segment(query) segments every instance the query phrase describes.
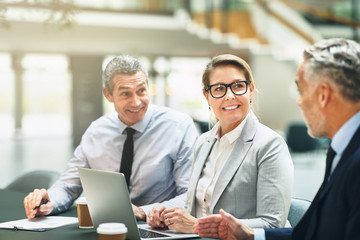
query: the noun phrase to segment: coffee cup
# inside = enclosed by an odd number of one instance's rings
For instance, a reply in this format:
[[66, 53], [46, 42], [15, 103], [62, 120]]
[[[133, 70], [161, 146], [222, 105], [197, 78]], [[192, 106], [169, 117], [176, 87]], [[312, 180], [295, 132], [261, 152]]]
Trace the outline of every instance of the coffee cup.
[[126, 226], [122, 223], [100, 223], [97, 229], [99, 240], [125, 240], [126, 238], [127, 230]]
[[77, 212], [78, 218], [79, 228], [93, 228], [93, 225], [89, 211], [87, 202], [85, 197], [79, 197], [76, 202], [77, 206]]

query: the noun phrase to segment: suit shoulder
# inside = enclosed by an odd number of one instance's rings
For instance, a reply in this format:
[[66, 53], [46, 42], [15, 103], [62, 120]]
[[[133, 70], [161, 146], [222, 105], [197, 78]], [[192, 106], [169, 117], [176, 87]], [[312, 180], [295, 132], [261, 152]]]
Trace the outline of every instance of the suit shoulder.
[[285, 142], [284, 138], [279, 133], [267, 126], [259, 122], [258, 125], [258, 129], [255, 135], [255, 138], [260, 139], [258, 140], [262, 139], [266, 141], [270, 141]]

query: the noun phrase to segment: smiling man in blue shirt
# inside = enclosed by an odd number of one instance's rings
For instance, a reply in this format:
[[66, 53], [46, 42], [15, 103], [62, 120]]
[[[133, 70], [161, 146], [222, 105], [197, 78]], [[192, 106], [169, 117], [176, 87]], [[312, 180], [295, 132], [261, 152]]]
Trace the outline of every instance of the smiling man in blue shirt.
[[[135, 131], [133, 138], [133, 147], [134, 151], [129, 184], [129, 190], [135, 214], [138, 220], [145, 220], [147, 214], [155, 204], [161, 203], [168, 206], [184, 206], [185, 202], [191, 166], [192, 149], [198, 135], [198, 132], [191, 118], [184, 114], [168, 108], [149, 104], [149, 93], [147, 72], [138, 60], [125, 54], [111, 60], [104, 71], [103, 75], [104, 85], [103, 92], [108, 101], [114, 104], [117, 113], [103, 116], [93, 122], [83, 135], [80, 145], [76, 148], [73, 158], [69, 161], [67, 169], [60, 178], [49, 190], [41, 189], [36, 189], [27, 196], [24, 200], [25, 213], [29, 219], [39, 215], [54, 214], [65, 211], [70, 207], [75, 199], [82, 193], [82, 189], [77, 167], [88, 168], [119, 172], [124, 145], [127, 136], [125, 128], [130, 127]], [[35, 210], [32, 209], [47, 198], [48, 203]]]

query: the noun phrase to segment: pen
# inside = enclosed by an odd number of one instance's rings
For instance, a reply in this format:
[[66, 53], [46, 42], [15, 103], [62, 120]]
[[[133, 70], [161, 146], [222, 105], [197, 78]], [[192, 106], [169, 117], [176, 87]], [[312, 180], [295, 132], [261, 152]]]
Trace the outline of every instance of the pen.
[[41, 205], [46, 204], [48, 201], [48, 199], [47, 199], [42, 202], [37, 206], [32, 209], [34, 210], [38, 209]]

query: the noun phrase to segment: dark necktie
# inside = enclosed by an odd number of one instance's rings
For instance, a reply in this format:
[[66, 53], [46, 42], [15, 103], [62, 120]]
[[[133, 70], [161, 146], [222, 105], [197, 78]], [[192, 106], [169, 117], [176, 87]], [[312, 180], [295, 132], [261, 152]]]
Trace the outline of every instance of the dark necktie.
[[326, 182], [330, 175], [331, 168], [333, 160], [336, 154], [336, 153], [330, 146], [327, 153], [326, 163], [326, 167], [324, 181]]
[[131, 171], [132, 167], [134, 150], [133, 143], [133, 135], [135, 132], [135, 130], [129, 127], [126, 128], [127, 136], [126, 141], [125, 141], [122, 155], [120, 171], [122, 173], [125, 175], [126, 182], [128, 187], [130, 186], [130, 181]]

